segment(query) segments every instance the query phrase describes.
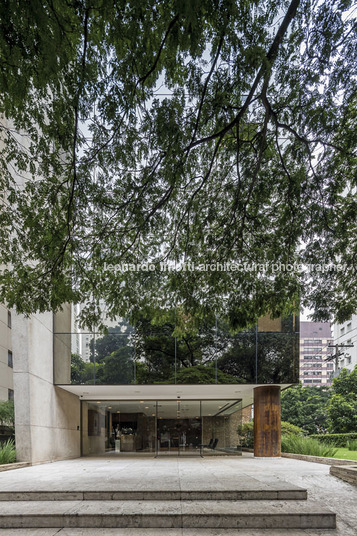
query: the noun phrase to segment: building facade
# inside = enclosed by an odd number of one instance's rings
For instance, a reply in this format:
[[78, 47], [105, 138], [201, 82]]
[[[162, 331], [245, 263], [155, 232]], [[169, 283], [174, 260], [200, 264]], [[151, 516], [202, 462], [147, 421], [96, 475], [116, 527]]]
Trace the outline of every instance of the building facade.
[[[77, 347], [72, 331], [71, 306], [66, 306], [61, 313], [54, 315], [50, 313], [34, 315], [29, 319], [15, 314], [13, 321], [14, 376], [16, 443], [19, 460], [37, 462], [108, 453], [119, 456], [131, 453], [155, 456], [215, 455], [240, 454], [238, 427], [244, 417], [244, 410], [254, 402], [255, 437], [255, 456], [280, 456], [280, 390], [298, 381], [298, 318], [280, 319], [260, 319], [255, 329], [241, 334], [232, 340], [224, 339], [220, 357], [215, 363], [233, 372], [224, 375], [214, 362], [198, 365], [195, 370], [213, 375], [211, 383], [184, 383], [185, 367], [177, 360], [174, 348], [181, 351], [178, 342], [172, 338], [161, 339], [162, 350], [168, 354], [167, 345], [172, 343], [172, 364], [177, 374], [174, 382], [168, 370], [166, 382], [149, 383], [143, 372], [144, 363], [138, 348], [133, 348], [133, 333], [114, 332], [109, 339], [116, 349], [99, 361], [99, 350], [103, 345], [103, 334], [100, 341], [94, 341], [94, 333], [90, 338], [94, 351], [91, 361], [79, 360], [73, 352]], [[122, 369], [129, 370], [129, 376], [115, 374]], [[78, 367], [84, 372], [78, 375]]]
[[335, 344], [342, 345], [353, 345], [352, 347], [342, 348], [339, 349], [342, 353], [338, 361], [338, 369], [346, 368], [347, 370], [352, 371], [357, 364], [357, 315], [353, 315], [350, 320], [342, 324], [334, 324], [333, 328], [335, 341]]
[[13, 362], [12, 337], [12, 316], [10, 310], [3, 305], [0, 304], [0, 401], [7, 400], [12, 400], [14, 396], [13, 371]]
[[334, 366], [333, 361], [325, 361], [333, 352], [333, 348], [328, 346], [333, 343], [331, 327], [330, 323], [318, 322], [301, 321], [300, 326], [300, 380], [304, 386], [327, 386], [331, 385], [333, 376]]

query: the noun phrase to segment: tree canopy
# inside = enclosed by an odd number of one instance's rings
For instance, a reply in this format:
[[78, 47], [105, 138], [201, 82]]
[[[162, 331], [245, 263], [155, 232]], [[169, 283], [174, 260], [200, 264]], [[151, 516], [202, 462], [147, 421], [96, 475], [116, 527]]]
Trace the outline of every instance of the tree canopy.
[[[191, 319], [225, 317], [233, 328], [243, 328], [268, 311], [275, 315], [289, 313], [300, 301], [316, 310], [317, 318], [345, 320], [357, 309], [355, 277], [357, 248], [356, 157], [357, 124], [356, 95], [357, 26], [353, 1], [275, 0], [164, 0], [31, 0], [24, 2], [5, 0], [0, 6], [0, 99], [1, 133], [0, 184], [5, 193], [0, 214], [0, 265], [7, 267], [0, 275], [0, 299], [24, 313], [57, 309], [65, 302], [91, 302], [84, 312], [88, 325], [98, 320], [99, 299], [104, 299], [112, 316], [135, 317], [137, 310], [164, 317], [168, 308], [180, 307]], [[238, 269], [159, 270], [160, 262], [190, 263], [195, 266], [237, 263]], [[113, 265], [149, 263], [156, 268], [133, 271], [112, 268]], [[303, 262], [316, 268], [308, 272], [281, 267]], [[321, 270], [331, 263], [344, 265], [344, 269]]]
[[357, 364], [353, 371], [349, 372], [347, 369], [343, 369], [337, 377], [333, 381], [333, 395], [328, 406], [329, 424], [329, 430], [333, 433], [340, 433], [357, 432]]

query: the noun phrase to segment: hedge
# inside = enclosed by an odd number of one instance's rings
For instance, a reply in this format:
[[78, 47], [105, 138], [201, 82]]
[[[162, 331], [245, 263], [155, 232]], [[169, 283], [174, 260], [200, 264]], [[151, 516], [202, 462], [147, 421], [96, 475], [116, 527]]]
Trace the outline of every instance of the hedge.
[[353, 440], [357, 440], [357, 433], [338, 433], [334, 434], [316, 434], [308, 436], [314, 438], [326, 444], [341, 448], [347, 447], [347, 442]]
[[[254, 423], [255, 422], [251, 421], [238, 426], [238, 434], [240, 438], [240, 442], [242, 447], [249, 448], [254, 448]], [[300, 428], [287, 422], [281, 421], [281, 434], [287, 436], [304, 436], [304, 431]]]

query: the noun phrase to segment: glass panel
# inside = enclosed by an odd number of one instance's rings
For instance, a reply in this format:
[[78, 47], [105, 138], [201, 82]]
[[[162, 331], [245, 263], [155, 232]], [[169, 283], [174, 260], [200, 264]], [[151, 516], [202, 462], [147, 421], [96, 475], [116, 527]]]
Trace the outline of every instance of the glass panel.
[[156, 401], [110, 401], [92, 402], [82, 401], [82, 445], [83, 455], [105, 454], [106, 453], [115, 455], [142, 454], [155, 453], [156, 433]]
[[242, 451], [238, 433], [238, 429], [242, 422], [242, 404], [240, 400], [236, 401], [228, 400], [214, 400], [210, 401], [201, 401], [202, 413], [202, 418], [203, 456], [212, 455], [241, 455]]
[[159, 456], [166, 455], [183, 456], [188, 455], [200, 455], [201, 451], [201, 434], [200, 401], [175, 400], [177, 401], [157, 401], [157, 453]]
[[216, 384], [294, 383], [298, 382], [299, 350], [299, 325], [298, 318], [293, 316], [281, 319], [260, 318], [257, 327], [234, 334], [228, 332], [227, 326], [202, 326], [197, 334], [188, 335], [179, 340], [173, 337], [174, 325], [154, 326], [148, 321], [139, 323], [135, 328], [122, 319], [108, 326], [108, 334], [78, 331], [70, 333], [60, 332], [54, 333], [54, 371], [56, 384], [95, 384], [99, 385], [148, 384]]

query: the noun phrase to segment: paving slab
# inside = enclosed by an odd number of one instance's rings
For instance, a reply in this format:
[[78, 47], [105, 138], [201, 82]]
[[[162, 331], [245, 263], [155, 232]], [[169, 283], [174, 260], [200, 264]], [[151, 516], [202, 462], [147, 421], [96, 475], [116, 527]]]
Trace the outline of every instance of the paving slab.
[[[0, 491], [46, 491], [50, 490], [65, 491], [97, 490], [101, 491], [136, 490], [158, 490], [162, 489], [181, 490], [192, 489], [197, 478], [206, 475], [205, 483], [211, 490], [248, 488], [250, 484], [260, 482], [261, 488], [292, 485], [308, 490], [309, 500], [322, 501], [326, 507], [337, 513], [337, 530], [332, 532], [328, 529], [324, 531], [315, 529], [304, 532], [289, 531], [289, 536], [322, 536], [357, 536], [357, 487], [328, 474], [330, 466], [285, 458], [277, 459], [260, 459], [246, 454], [241, 457], [168, 459], [138, 458], [109, 458], [101, 457], [55, 462], [0, 473]], [[208, 536], [221, 536], [219, 529], [196, 529], [186, 529], [181, 533], [185, 536], [203, 535]], [[240, 528], [233, 533], [245, 536], [265, 534], [261, 528], [258, 532], [242, 532]], [[98, 528], [93, 533], [104, 536], [121, 532], [103, 532]], [[4, 536], [11, 534], [21, 536], [14, 528], [7, 533], [0, 532]], [[42, 536], [51, 536], [55, 533], [38, 532]], [[73, 536], [79, 536], [88, 532], [73, 532]], [[61, 531], [61, 536], [72, 534]], [[273, 536], [280, 534], [276, 528]], [[144, 529], [138, 531], [144, 536]], [[225, 536], [229, 536], [229, 532], [224, 531]], [[166, 535], [171, 536], [168, 529]], [[271, 530], [267, 535], [272, 536]]]
[[243, 501], [101, 501], [88, 501], [32, 501], [2, 502], [0, 510], [0, 526], [4, 528], [57, 527], [108, 527], [178, 528], [182, 527], [215, 528], [305, 528], [309, 527], [324, 528], [335, 528], [335, 515], [321, 504], [304, 501], [249, 501], [249, 505]]

